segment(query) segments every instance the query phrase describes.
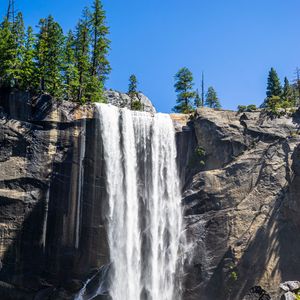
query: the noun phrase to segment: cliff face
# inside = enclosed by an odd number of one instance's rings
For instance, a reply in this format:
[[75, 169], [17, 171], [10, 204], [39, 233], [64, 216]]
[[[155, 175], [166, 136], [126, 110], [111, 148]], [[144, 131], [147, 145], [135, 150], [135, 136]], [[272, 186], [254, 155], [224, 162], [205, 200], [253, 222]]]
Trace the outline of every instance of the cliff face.
[[[279, 295], [279, 282], [300, 278], [300, 261], [298, 257], [300, 242], [298, 235], [300, 227], [299, 214], [300, 172], [299, 121], [298, 117], [290, 118], [271, 119], [258, 112], [239, 114], [232, 112], [201, 109], [193, 122], [183, 115], [172, 116], [177, 129], [178, 163], [183, 186], [183, 202], [186, 220], [188, 240], [184, 300], [201, 299], [241, 299], [254, 285], [260, 285], [274, 295]], [[66, 102], [56, 102], [46, 95], [30, 103], [27, 95], [15, 94], [0, 98], [0, 215], [0, 299], [70, 299], [82, 286], [85, 279], [92, 274], [101, 273], [109, 263], [109, 256], [104, 221], [105, 203], [100, 200], [104, 198], [104, 167], [102, 149], [93, 107], [89, 105], [80, 107]], [[195, 150], [200, 147], [205, 150], [204, 165], [199, 164]], [[118, 94], [109, 98], [118, 102], [127, 97]]]
[[228, 111], [218, 111], [207, 109], [200, 109], [194, 124], [198, 145], [206, 150], [205, 168], [194, 175], [187, 183], [184, 193], [184, 203], [188, 235], [190, 264], [187, 268], [187, 289], [185, 299], [237, 299], [242, 299], [252, 286], [260, 285], [276, 299], [280, 299], [279, 282], [300, 278], [300, 262], [298, 258], [300, 243], [299, 233], [300, 227], [299, 217], [300, 203], [300, 182], [299, 173], [300, 153], [299, 116], [287, 118], [271, 119], [259, 112], [239, 114]]

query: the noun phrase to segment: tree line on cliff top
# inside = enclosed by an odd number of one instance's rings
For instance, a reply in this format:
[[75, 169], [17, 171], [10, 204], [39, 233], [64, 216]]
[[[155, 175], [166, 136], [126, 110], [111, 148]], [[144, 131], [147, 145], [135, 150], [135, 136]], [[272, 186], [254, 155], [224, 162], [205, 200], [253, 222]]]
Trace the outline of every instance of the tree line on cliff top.
[[[65, 35], [60, 25], [51, 15], [39, 21], [36, 33], [31, 26], [25, 28], [22, 12], [15, 14], [10, 6], [7, 13], [0, 25], [0, 88], [27, 91], [34, 95], [46, 93], [57, 98], [77, 102], [83, 104], [87, 102], [105, 102], [104, 93], [104, 86], [111, 69], [107, 56], [110, 49], [110, 40], [108, 39], [109, 29], [106, 23], [106, 16], [101, 0], [94, 0], [92, 7], [84, 9], [75, 29], [70, 31]], [[221, 108], [220, 101], [214, 88], [210, 86], [205, 93], [204, 86], [204, 78], [202, 78], [202, 91], [200, 96], [198, 89], [194, 89], [193, 73], [185, 67], [176, 72], [174, 88], [177, 94], [177, 103], [173, 109], [174, 112], [189, 113], [198, 107], [205, 106], [212, 108]], [[288, 109], [299, 105], [300, 93], [300, 70], [297, 68], [297, 81], [291, 85], [285, 76], [283, 87], [274, 68], [270, 69], [267, 88], [267, 96], [262, 106], [274, 114], [279, 114]], [[138, 95], [137, 86], [138, 82], [134, 73], [129, 80], [128, 94], [133, 101], [132, 109], [140, 110], [142, 106], [136, 96]], [[237, 108], [241, 112], [257, 109], [255, 105], [241, 106]]]
[[109, 62], [107, 58], [110, 42], [107, 36], [109, 32], [103, 7], [100, 0], [94, 0], [92, 8], [85, 8], [75, 30], [70, 30], [65, 36], [60, 25], [51, 15], [40, 20], [38, 24], [38, 32], [35, 34], [32, 27], [25, 28], [21, 11], [15, 17], [13, 12], [9, 11], [0, 25], [0, 88], [14, 89], [28, 91], [32, 94], [47, 93], [53, 96], [81, 103], [91, 101], [104, 102], [103, 92], [105, 82], [111, 70]]

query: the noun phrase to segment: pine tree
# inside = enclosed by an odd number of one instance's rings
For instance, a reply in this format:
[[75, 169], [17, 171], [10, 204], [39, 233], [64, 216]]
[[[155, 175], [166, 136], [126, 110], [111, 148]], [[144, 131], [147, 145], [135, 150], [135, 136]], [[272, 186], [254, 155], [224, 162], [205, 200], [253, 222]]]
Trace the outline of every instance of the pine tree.
[[271, 98], [273, 96], [279, 96], [279, 98], [282, 94], [282, 89], [281, 85], [280, 80], [277, 73], [274, 68], [271, 68], [270, 72], [269, 72], [267, 88], [267, 98]]
[[209, 87], [207, 92], [206, 99], [206, 103], [205, 101], [206, 106], [210, 107], [211, 108], [221, 108], [221, 105], [216, 92], [213, 87]]
[[10, 22], [7, 18], [2, 22], [0, 30], [0, 85], [3, 87], [7, 87], [11, 88], [20, 86], [21, 76], [21, 67], [24, 49], [24, 25], [22, 13], [18, 13], [18, 15], [13, 19], [14, 23]]
[[183, 113], [189, 113], [193, 108], [190, 102], [195, 97], [195, 93], [192, 89], [194, 84], [193, 81], [193, 75], [189, 69], [185, 67], [181, 69], [180, 69], [176, 75], [175, 76], [175, 84], [174, 86], [177, 93], [177, 102], [178, 104], [172, 109], [176, 112]]
[[28, 27], [25, 38], [24, 49], [24, 53], [21, 68], [21, 89], [33, 92], [38, 86], [36, 75], [37, 71], [34, 60], [35, 55], [35, 51], [34, 47], [35, 43], [35, 40], [32, 27]]
[[282, 100], [282, 104], [284, 108], [287, 108], [292, 107], [296, 105], [296, 100], [294, 96], [293, 89], [289, 82], [289, 81], [286, 76], [284, 79], [284, 85], [281, 100]]
[[110, 41], [107, 37], [109, 30], [105, 23], [106, 19], [105, 12], [102, 3], [98, 0], [94, 0], [93, 11], [91, 15], [91, 21], [92, 45], [92, 60], [91, 75], [97, 77], [102, 83], [104, 85], [106, 79], [111, 70], [111, 68], [107, 57], [109, 49]]
[[78, 69], [76, 64], [75, 51], [75, 39], [74, 35], [72, 31], [69, 31], [66, 40], [65, 44], [64, 63], [64, 75], [65, 91], [65, 95], [66, 99], [72, 101], [76, 101], [77, 99], [79, 84], [79, 74]]
[[15, 42], [14, 37], [12, 31], [12, 26], [6, 17], [1, 25], [0, 30], [0, 87], [6, 87], [10, 88], [14, 86], [14, 59], [16, 55], [15, 50]]
[[79, 22], [77, 26], [76, 33], [76, 39], [75, 43], [76, 47], [75, 55], [78, 71], [79, 81], [79, 85], [77, 93], [77, 102], [84, 103], [89, 100], [89, 94], [87, 90], [92, 88], [94, 84], [90, 84], [91, 79], [90, 72], [91, 68], [90, 59], [90, 45], [89, 22], [90, 11], [86, 8], [83, 14], [83, 18]]
[[41, 19], [39, 23], [40, 31], [37, 37], [36, 54], [37, 65], [39, 70], [38, 75], [39, 76], [40, 88], [41, 91], [49, 94], [55, 97], [61, 97], [63, 93], [63, 77], [62, 79], [63, 62], [64, 38], [62, 29], [58, 23], [54, 21], [53, 17], [51, 15], [45, 19]]
[[199, 94], [199, 92], [197, 89], [196, 94], [194, 104], [196, 108], [198, 108], [202, 106], [202, 100]]
[[136, 76], [133, 74], [132, 74], [129, 79], [129, 81], [128, 94], [133, 96], [137, 94], [137, 86], [138, 82]]
[[16, 16], [14, 24], [12, 26], [12, 31], [14, 42], [14, 54], [15, 54], [13, 62], [13, 75], [14, 87], [18, 88], [21, 86], [22, 76], [21, 68], [24, 54], [25, 31], [25, 28], [22, 14], [20, 11]]

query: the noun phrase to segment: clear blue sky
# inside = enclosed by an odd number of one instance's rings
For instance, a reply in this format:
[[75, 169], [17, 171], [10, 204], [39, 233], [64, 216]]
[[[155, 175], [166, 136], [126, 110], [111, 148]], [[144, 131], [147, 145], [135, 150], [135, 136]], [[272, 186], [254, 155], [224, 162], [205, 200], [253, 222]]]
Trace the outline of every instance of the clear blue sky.
[[[113, 70], [106, 87], [123, 91], [127, 90], [128, 78], [131, 73], [135, 73], [140, 83], [140, 88], [152, 101], [159, 111], [169, 112], [175, 103], [176, 96], [173, 89], [174, 75], [180, 67], [186, 66], [194, 72], [196, 86], [201, 87], [201, 72], [205, 71], [206, 87], [212, 85], [216, 89], [224, 108], [235, 109], [238, 104], [260, 104], [264, 98], [268, 71], [273, 65], [281, 77], [287, 76], [292, 80], [295, 67], [300, 65], [300, 0], [135, 0], [102, 0], [107, 13], [107, 21], [111, 31], [110, 37], [112, 41], [110, 59]], [[74, 27], [84, 6], [89, 5], [93, 0], [15, 0], [19, 9], [24, 13], [26, 24], [36, 25], [39, 18], [52, 14], [61, 24], [65, 31]], [[0, 12], [3, 16], [7, 0], [1, 0]]]

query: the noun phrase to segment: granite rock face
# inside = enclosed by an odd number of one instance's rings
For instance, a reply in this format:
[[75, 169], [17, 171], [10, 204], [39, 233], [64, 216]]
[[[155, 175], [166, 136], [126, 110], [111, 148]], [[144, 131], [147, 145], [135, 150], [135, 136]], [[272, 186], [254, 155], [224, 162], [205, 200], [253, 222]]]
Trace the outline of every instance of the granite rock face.
[[[270, 299], [259, 297], [270, 294], [273, 299], [280, 299], [280, 282], [300, 279], [300, 262], [299, 258], [300, 240], [299, 232], [300, 228], [300, 119], [298, 115], [273, 119], [260, 112], [238, 114], [234, 112], [200, 109], [194, 119], [184, 115], [172, 115], [177, 132], [178, 162], [183, 191], [183, 199], [188, 241], [186, 257], [184, 300], [245, 299]], [[107, 208], [101, 199], [105, 198], [103, 150], [93, 105], [78, 106], [73, 103], [56, 101], [47, 96], [31, 100], [26, 94], [13, 93], [9, 95], [1, 94], [0, 103], [0, 300], [28, 299], [43, 300], [73, 299], [77, 291], [81, 289], [86, 279], [92, 277], [90, 289], [97, 286], [97, 282], [109, 268], [109, 259], [104, 216]], [[125, 94], [107, 91], [108, 102], [124, 107], [129, 105]], [[143, 108], [152, 113], [156, 110], [145, 99]], [[258, 286], [269, 293], [257, 293], [252, 288]], [[203, 157], [199, 157], [199, 148]]]
[[300, 119], [298, 113], [293, 117], [272, 118], [260, 112], [237, 114], [236, 112], [206, 109], [199, 109], [194, 124], [198, 146], [206, 150], [205, 167], [194, 175], [186, 184], [184, 192], [184, 204], [189, 244], [185, 295], [184, 300], [202, 299], [206, 300], [219, 299], [242, 299], [253, 286], [260, 286], [269, 292], [273, 299], [280, 299], [280, 281], [300, 279], [300, 261], [298, 257], [300, 246], [300, 237], [297, 233], [300, 229], [299, 215], [300, 205], [300, 138], [299, 131]]
[[[73, 299], [75, 292], [82, 288], [84, 281], [96, 272], [100, 277], [99, 268], [108, 268], [109, 260], [106, 232], [104, 228], [105, 203], [104, 168], [100, 132], [94, 105], [79, 106], [74, 103], [53, 100], [50, 96], [45, 95], [36, 99], [30, 99], [27, 94], [17, 92], [10, 94], [1, 93], [0, 98], [0, 295], [0, 300], [33, 299]], [[142, 96], [146, 109], [154, 111], [151, 101], [146, 102], [146, 97]], [[109, 102], [116, 104], [123, 95], [117, 93], [115, 101], [111, 93]]]
[[109, 91], [105, 91], [105, 96], [107, 100], [107, 102], [113, 105], [123, 108], [125, 107], [130, 109], [131, 107], [131, 103], [134, 101], [140, 101], [142, 105], [142, 110], [151, 113], [156, 113], [156, 109], [155, 108], [147, 97], [141, 93], [138, 93], [135, 97], [131, 98], [128, 94], [121, 93], [116, 91], [108, 90]]

